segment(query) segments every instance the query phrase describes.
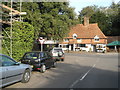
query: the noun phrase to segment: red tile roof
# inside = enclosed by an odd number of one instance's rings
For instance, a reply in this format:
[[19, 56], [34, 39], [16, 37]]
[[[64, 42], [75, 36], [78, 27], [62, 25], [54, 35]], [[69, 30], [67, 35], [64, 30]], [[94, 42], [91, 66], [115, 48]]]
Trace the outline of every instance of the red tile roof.
[[107, 38], [102, 32], [98, 26], [98, 25], [96, 22], [95, 24], [91, 24], [84, 26], [86, 25], [81, 24], [77, 24], [77, 25], [70, 28], [70, 32], [68, 37], [66, 38], [72, 38], [74, 33], [77, 34], [77, 38], [94, 38], [96, 35], [100, 38]]

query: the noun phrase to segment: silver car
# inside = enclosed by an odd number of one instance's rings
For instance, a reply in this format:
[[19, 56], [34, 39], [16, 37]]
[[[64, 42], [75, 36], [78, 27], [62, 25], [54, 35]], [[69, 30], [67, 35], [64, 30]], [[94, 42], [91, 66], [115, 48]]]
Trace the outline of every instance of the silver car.
[[22, 64], [21, 64], [17, 62], [11, 58], [5, 55], [1, 54], [0, 55], [0, 87], [1, 87], [11, 84], [15, 82], [22, 81], [20, 82], [26, 83], [30, 80], [31, 74], [32, 67], [31, 69], [30, 65]]

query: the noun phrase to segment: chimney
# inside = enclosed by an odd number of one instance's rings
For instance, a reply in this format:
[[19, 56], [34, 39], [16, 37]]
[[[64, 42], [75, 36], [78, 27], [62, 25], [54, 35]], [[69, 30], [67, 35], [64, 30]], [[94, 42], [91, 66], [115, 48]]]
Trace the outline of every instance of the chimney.
[[85, 15], [84, 20], [84, 26], [88, 26], [89, 24], [89, 17], [86, 17]]

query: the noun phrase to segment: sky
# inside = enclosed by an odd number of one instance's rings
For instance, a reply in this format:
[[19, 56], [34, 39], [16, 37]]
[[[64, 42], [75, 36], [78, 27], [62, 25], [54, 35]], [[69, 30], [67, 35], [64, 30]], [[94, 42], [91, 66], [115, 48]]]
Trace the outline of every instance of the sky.
[[99, 7], [101, 6], [104, 7], [110, 6], [113, 1], [116, 3], [118, 3], [120, 0], [69, 0], [70, 4], [70, 6], [75, 8], [75, 12], [76, 12], [78, 16], [79, 13], [77, 12], [83, 10], [81, 9], [87, 6], [90, 6], [93, 5], [91, 6], [96, 5]]

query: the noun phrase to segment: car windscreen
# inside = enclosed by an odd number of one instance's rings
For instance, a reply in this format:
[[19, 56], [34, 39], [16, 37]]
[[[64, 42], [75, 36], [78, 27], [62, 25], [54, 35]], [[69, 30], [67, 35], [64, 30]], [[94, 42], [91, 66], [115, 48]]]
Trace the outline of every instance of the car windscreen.
[[54, 49], [54, 52], [62, 52], [62, 49]]
[[29, 52], [31, 53], [27, 53], [24, 55], [24, 59], [38, 59], [39, 57], [39, 53], [35, 52]]

